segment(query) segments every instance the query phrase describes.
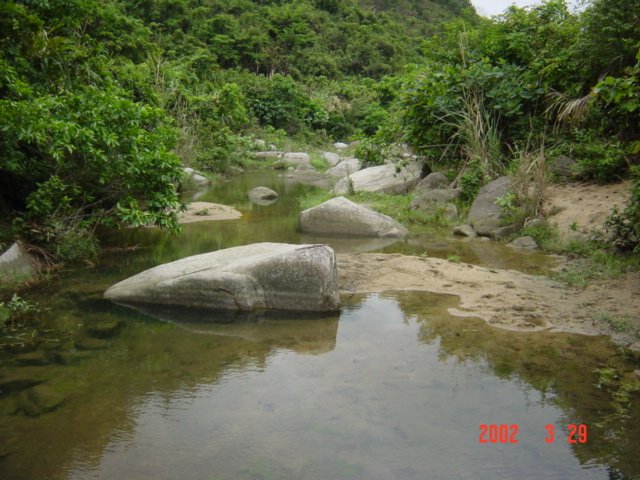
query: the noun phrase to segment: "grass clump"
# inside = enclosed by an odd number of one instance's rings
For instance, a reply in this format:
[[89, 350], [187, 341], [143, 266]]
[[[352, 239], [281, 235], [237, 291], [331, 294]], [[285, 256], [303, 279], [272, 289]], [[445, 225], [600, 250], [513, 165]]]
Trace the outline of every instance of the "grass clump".
[[33, 303], [20, 297], [19, 295], [14, 294], [10, 300], [5, 302], [0, 302], [0, 327], [12, 329], [12, 330], [25, 325], [36, 314], [40, 312], [40, 308]]
[[560, 271], [552, 272], [551, 276], [557, 280], [562, 281], [575, 288], [584, 288], [592, 281], [618, 277], [627, 273], [640, 270], [640, 255], [629, 255], [623, 256], [583, 244], [578, 245], [573, 243], [568, 245], [562, 253], [567, 254], [574, 257], [570, 265], [564, 268]]
[[599, 323], [609, 325], [613, 331], [626, 334], [633, 338], [635, 341], [640, 340], [640, 320], [629, 315], [622, 315], [620, 316], [614, 315], [608, 312], [602, 312], [594, 316], [594, 320]]

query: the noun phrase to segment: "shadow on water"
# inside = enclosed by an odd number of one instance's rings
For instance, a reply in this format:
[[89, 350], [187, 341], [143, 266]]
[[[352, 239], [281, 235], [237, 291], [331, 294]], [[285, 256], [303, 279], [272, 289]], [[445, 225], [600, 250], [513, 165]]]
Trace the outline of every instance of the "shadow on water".
[[[50, 388], [65, 395], [66, 401], [54, 411], [33, 419], [15, 411], [20, 395], [2, 396], [2, 433], [6, 455], [0, 462], [1, 478], [98, 479], [324, 479], [328, 478], [385, 479], [637, 478], [640, 460], [632, 453], [640, 437], [637, 419], [622, 424], [603, 420], [612, 410], [607, 393], [594, 388], [594, 370], [613, 355], [608, 338], [561, 334], [522, 333], [494, 329], [478, 319], [453, 317], [446, 312], [459, 304], [456, 296], [407, 291], [345, 297], [341, 316], [328, 318], [216, 317], [214, 323], [201, 312], [153, 311], [154, 318], [132, 309], [97, 301], [87, 314], [119, 318], [126, 325], [108, 349], [87, 352], [81, 361], [64, 366], [20, 367], [25, 374], [44, 369]], [[508, 426], [512, 436], [481, 443], [480, 425]], [[570, 425], [587, 425], [588, 442], [568, 443]], [[554, 427], [554, 441], [547, 444], [548, 424]]]

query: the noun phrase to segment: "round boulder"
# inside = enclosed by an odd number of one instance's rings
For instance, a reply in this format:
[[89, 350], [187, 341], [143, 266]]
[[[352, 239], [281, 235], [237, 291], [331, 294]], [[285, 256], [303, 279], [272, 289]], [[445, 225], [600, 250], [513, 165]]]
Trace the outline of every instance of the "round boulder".
[[537, 250], [538, 246], [534, 238], [530, 236], [524, 236], [515, 239], [507, 245], [512, 247], [530, 250]]
[[277, 201], [278, 197], [278, 193], [267, 187], [259, 186], [252, 189], [248, 192], [248, 198], [255, 204], [264, 206], [269, 205]]
[[398, 222], [390, 217], [377, 212], [370, 208], [356, 203], [343, 197], [337, 197], [315, 207], [305, 210], [299, 214], [298, 230], [303, 233], [309, 233], [333, 236], [382, 237], [404, 237], [410, 232]]
[[415, 190], [420, 191], [429, 191], [439, 189], [446, 189], [451, 182], [442, 172], [435, 172], [428, 175], [424, 178], [416, 185]]
[[511, 189], [511, 178], [504, 176], [495, 180], [482, 188], [476, 197], [471, 207], [468, 218], [469, 223], [473, 226], [478, 235], [487, 236], [491, 236], [493, 232], [503, 225], [504, 219], [503, 210], [498, 203], [498, 199], [507, 196]]

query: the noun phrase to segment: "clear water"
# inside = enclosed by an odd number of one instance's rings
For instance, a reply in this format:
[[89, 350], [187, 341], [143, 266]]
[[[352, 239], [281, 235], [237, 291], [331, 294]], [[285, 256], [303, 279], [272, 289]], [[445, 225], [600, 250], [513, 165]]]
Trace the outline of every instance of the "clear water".
[[[176, 239], [153, 229], [123, 232], [104, 241], [117, 245], [140, 243], [141, 250], [109, 254], [97, 268], [69, 272], [40, 291], [41, 300], [49, 304], [51, 315], [74, 324], [121, 320], [124, 328], [108, 349], [78, 353], [80, 360], [69, 365], [18, 367], [5, 364], [0, 374], [46, 375], [48, 387], [65, 395], [67, 401], [53, 412], [32, 419], [16, 412], [17, 396], [0, 398], [0, 478], [15, 479], [381, 479], [640, 479], [638, 407], [631, 406], [629, 419], [614, 420], [610, 394], [595, 387], [595, 369], [609, 363], [616, 353], [606, 338], [561, 334], [535, 334], [496, 330], [478, 319], [450, 317], [447, 310], [458, 305], [458, 297], [418, 292], [393, 292], [343, 297], [344, 308], [339, 316], [306, 318], [265, 316], [234, 321], [228, 316], [165, 310], [143, 313], [103, 301], [101, 297], [105, 287], [148, 266], [208, 250], [259, 241], [294, 241], [298, 199], [306, 190], [293, 185], [282, 199], [267, 208], [244, 204], [245, 192], [265, 181], [248, 175], [223, 192], [209, 191], [202, 200], [238, 205], [246, 212], [242, 220], [187, 226], [185, 236]], [[480, 425], [506, 425], [517, 441], [480, 443]], [[588, 442], [568, 443], [569, 425], [587, 425]], [[423, 239], [443, 245], [442, 251], [459, 249], [458, 240]], [[547, 443], [549, 424], [555, 429], [555, 442]], [[496, 266], [492, 255], [485, 255], [483, 264]]]
[[[184, 225], [184, 232], [178, 237], [173, 237], [157, 229], [142, 229], [112, 232], [103, 236], [103, 241], [107, 246], [140, 245], [153, 248], [135, 252], [128, 256], [127, 261], [136, 262], [139, 269], [191, 255], [235, 246], [261, 242], [308, 243], [327, 243], [338, 252], [367, 252], [400, 253], [408, 255], [426, 255], [443, 259], [455, 254], [464, 262], [490, 267], [514, 269], [531, 272], [541, 271], [552, 266], [554, 259], [536, 252], [518, 250], [484, 239], [470, 239], [455, 237], [447, 230], [436, 234], [415, 235], [403, 240], [389, 239], [340, 238], [301, 234], [296, 231], [301, 198], [314, 188], [295, 182], [280, 171], [263, 171], [246, 173], [192, 196], [192, 200], [213, 202], [233, 206], [244, 214], [239, 220], [198, 222]], [[267, 186], [280, 194], [278, 201], [268, 206], [254, 205], [248, 199], [247, 192], [256, 186]], [[122, 266], [122, 261], [119, 256], [116, 260]]]

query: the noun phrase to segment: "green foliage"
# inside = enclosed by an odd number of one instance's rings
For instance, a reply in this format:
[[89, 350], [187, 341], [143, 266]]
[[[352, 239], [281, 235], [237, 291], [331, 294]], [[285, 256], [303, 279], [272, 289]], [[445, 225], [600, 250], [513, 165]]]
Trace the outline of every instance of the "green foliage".
[[381, 139], [376, 137], [369, 137], [361, 140], [359, 144], [355, 148], [354, 153], [356, 157], [362, 161], [365, 166], [370, 166], [383, 165], [389, 157], [391, 147]]
[[[84, 227], [121, 222], [134, 226], [152, 223], [178, 230], [176, 214], [168, 211], [179, 206], [173, 183], [180, 173], [178, 159], [167, 150], [175, 141], [175, 133], [163, 124], [164, 117], [161, 110], [135, 103], [119, 95], [117, 91], [105, 91], [90, 87], [73, 92], [64, 91], [57, 95], [45, 95], [17, 101], [0, 100], [0, 123], [4, 136], [2, 145], [4, 153], [0, 165], [3, 172], [4, 192], [12, 192], [12, 183], [17, 182], [27, 189], [25, 215], [28, 220], [50, 227], [58, 219], [73, 218], [77, 224]], [[39, 232], [39, 236], [48, 236], [49, 232]]]
[[633, 181], [629, 200], [627, 205], [622, 212], [615, 206], [605, 225], [612, 238], [612, 245], [619, 250], [626, 251], [632, 250], [635, 252], [640, 252], [640, 167], [636, 166], [632, 169]]
[[581, 16], [580, 28], [573, 47], [570, 47], [581, 68], [580, 73], [590, 87], [595, 85], [605, 75], [615, 78], [622, 77], [626, 74], [626, 69], [636, 64], [638, 49], [638, 39], [640, 39], [640, 24], [637, 20], [640, 9], [640, 0], [592, 0]]
[[[439, 64], [429, 65], [425, 71], [417, 76], [402, 98], [403, 107], [402, 120], [408, 140], [416, 150], [436, 156], [446, 155], [455, 158], [459, 155], [457, 149], [452, 149], [461, 131], [462, 121], [476, 122], [476, 117], [484, 117], [496, 122], [494, 128], [500, 135], [509, 135], [515, 120], [524, 114], [527, 103], [534, 101], [542, 94], [537, 84], [528, 80], [524, 75], [521, 67], [500, 61], [494, 64], [486, 57], [469, 59], [464, 56], [464, 63], [454, 64]], [[470, 110], [470, 99], [474, 100], [473, 104], [474, 108]]]
[[511, 180], [511, 190], [507, 196], [509, 200], [504, 205], [507, 224], [523, 227], [527, 220], [541, 217], [547, 188], [551, 177], [545, 159], [544, 147], [534, 148], [528, 145], [516, 147], [508, 173]]
[[482, 168], [480, 159], [476, 158], [467, 163], [465, 170], [460, 176], [458, 183], [461, 190], [461, 200], [471, 202], [477, 195], [482, 186], [486, 184], [488, 180], [484, 169]]
[[594, 371], [598, 376], [595, 387], [599, 389], [606, 390], [611, 396], [611, 404], [615, 410], [616, 414], [602, 419], [606, 422], [613, 421], [618, 421], [631, 418], [628, 411], [633, 401], [633, 398], [637, 396], [640, 391], [640, 381], [636, 379], [631, 379], [621, 374], [615, 366], [611, 365], [607, 365], [599, 368]]
[[279, 75], [276, 75], [268, 79], [256, 77], [254, 84], [247, 89], [247, 100], [249, 108], [262, 125], [270, 126], [276, 129], [284, 129], [290, 134], [298, 133], [304, 126], [315, 128], [322, 128], [328, 120], [327, 112], [316, 102], [304, 94], [292, 78]]
[[567, 243], [555, 242], [552, 251], [574, 257], [579, 257], [571, 266], [552, 273], [552, 278], [565, 282], [572, 287], [585, 288], [591, 281], [603, 278], [612, 278], [633, 271], [640, 271], [640, 257], [637, 255], [621, 256], [603, 248], [603, 244], [596, 240], [587, 241], [579, 240], [571, 240]]
[[36, 314], [40, 312], [39, 307], [15, 294], [14, 294], [10, 300], [5, 302], [0, 302], [0, 327], [14, 329], [25, 324], [27, 322]]
[[604, 137], [596, 131], [576, 128], [568, 139], [556, 147], [555, 152], [569, 156], [578, 162], [580, 169], [580, 177], [584, 179], [590, 179], [605, 183], [609, 183], [620, 179], [625, 175], [627, 168], [624, 156], [624, 147], [618, 139]]
[[91, 1], [2, 2], [0, 72], [0, 203], [12, 213], [14, 235], [43, 246], [63, 260], [95, 255], [96, 247], [91, 235], [95, 226], [125, 224], [135, 226], [152, 223], [179, 231], [175, 210], [179, 205], [174, 183], [180, 172], [178, 158], [171, 152], [177, 137], [164, 111], [153, 104], [159, 102], [150, 82], [132, 61], [142, 61], [153, 48], [149, 42], [150, 32], [140, 21], [124, 15], [116, 3], [102, 3]]

